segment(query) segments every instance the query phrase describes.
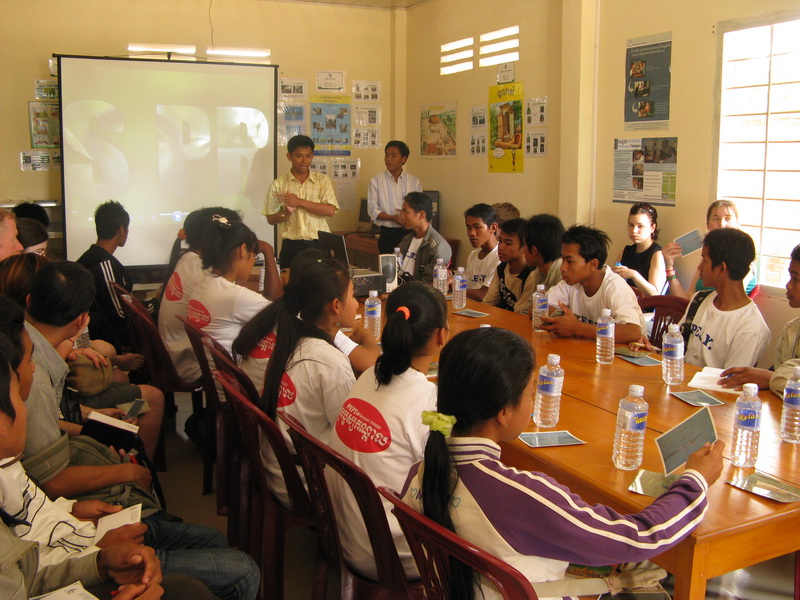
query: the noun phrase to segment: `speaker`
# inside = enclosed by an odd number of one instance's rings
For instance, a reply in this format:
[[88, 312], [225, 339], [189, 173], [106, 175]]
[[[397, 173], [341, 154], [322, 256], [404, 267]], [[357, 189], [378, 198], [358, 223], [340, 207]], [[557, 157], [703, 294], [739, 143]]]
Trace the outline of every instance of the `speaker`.
[[385, 279], [385, 290], [388, 294], [398, 286], [397, 258], [394, 254], [381, 254], [379, 257], [379, 261], [380, 271], [383, 275]]

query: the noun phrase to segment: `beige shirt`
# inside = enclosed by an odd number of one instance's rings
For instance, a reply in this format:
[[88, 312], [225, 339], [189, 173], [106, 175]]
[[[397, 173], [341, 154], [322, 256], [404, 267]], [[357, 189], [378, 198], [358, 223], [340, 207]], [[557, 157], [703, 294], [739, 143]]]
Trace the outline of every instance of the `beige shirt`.
[[[279, 212], [283, 207], [277, 196], [278, 194], [293, 193], [299, 197], [310, 202], [333, 205], [338, 211], [339, 207], [332, 183], [328, 176], [320, 173], [310, 172], [306, 180], [301, 183], [290, 171], [272, 182], [270, 186], [264, 208], [262, 212], [265, 216]], [[279, 231], [281, 239], [301, 240], [318, 240], [318, 231], [330, 231], [326, 217], [316, 215], [302, 208], [297, 208], [286, 221], [279, 224]]]

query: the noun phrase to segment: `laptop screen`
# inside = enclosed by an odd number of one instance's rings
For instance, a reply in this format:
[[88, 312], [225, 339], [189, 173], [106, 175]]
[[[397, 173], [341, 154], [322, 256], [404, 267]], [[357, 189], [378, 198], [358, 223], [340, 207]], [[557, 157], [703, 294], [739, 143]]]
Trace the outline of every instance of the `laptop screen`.
[[344, 236], [323, 231], [318, 232], [321, 251], [327, 255], [337, 259], [341, 262], [348, 268], [350, 267], [345, 240]]

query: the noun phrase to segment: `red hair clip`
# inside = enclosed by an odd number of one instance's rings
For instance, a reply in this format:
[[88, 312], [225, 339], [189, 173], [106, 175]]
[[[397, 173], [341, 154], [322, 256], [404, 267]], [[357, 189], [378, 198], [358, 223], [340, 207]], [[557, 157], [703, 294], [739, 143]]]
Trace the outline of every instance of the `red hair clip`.
[[410, 311], [407, 307], [403, 306], [401, 306], [397, 308], [396, 312], [399, 312], [403, 314], [405, 318], [407, 321], [410, 317]]

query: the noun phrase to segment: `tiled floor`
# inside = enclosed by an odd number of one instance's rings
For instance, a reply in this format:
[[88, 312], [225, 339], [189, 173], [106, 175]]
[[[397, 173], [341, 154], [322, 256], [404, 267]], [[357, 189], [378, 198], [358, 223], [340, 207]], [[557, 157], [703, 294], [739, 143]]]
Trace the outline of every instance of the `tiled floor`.
[[[160, 475], [170, 511], [190, 522], [201, 523], [226, 531], [226, 518], [216, 515], [216, 500], [214, 494], [201, 496], [202, 463], [198, 449], [183, 435], [183, 423], [192, 409], [188, 395], [179, 395], [178, 400], [179, 407], [177, 433], [170, 435], [167, 440], [168, 471]], [[788, 555], [716, 578], [709, 582], [707, 600], [793, 600], [794, 555]], [[313, 533], [303, 528], [294, 528], [290, 531], [287, 550], [285, 600], [304, 600], [309, 599], [316, 551], [316, 539]], [[338, 598], [337, 582], [330, 581], [328, 595], [329, 600]], [[669, 579], [664, 586], [670, 590]]]

